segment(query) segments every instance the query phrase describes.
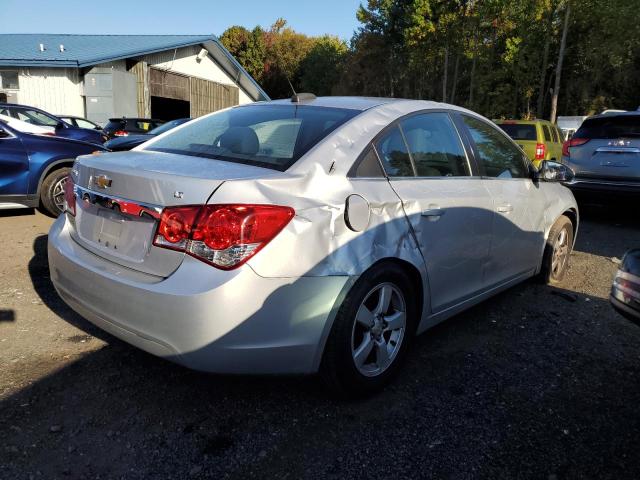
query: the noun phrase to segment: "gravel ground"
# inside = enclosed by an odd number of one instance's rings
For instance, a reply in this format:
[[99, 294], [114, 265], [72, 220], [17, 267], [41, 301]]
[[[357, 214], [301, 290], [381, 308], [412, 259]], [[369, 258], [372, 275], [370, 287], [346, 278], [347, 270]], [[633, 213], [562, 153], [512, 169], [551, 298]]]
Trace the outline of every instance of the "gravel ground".
[[640, 478], [640, 345], [640, 329], [615, 314], [606, 301], [616, 262], [629, 247], [640, 246], [640, 218], [632, 206], [623, 212], [611, 205], [596, 206], [582, 205], [583, 221], [567, 279], [556, 289], [528, 281], [442, 324], [419, 338], [400, 377], [388, 390], [363, 402], [334, 401], [314, 378], [214, 376], [193, 372], [143, 353], [94, 328], [64, 305], [50, 285], [46, 257], [46, 235], [52, 220], [32, 211], [0, 213], [0, 445], [0, 479], [44, 478], [453, 478]]

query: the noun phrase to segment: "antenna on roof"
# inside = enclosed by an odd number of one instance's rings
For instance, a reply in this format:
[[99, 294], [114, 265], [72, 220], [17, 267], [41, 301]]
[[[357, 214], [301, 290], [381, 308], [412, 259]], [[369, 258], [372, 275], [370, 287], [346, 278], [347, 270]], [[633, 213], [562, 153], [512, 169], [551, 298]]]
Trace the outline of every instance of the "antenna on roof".
[[288, 83], [293, 93], [293, 96], [296, 96], [297, 94], [290, 80], [289, 79], [288, 75], [285, 72], [285, 76]]

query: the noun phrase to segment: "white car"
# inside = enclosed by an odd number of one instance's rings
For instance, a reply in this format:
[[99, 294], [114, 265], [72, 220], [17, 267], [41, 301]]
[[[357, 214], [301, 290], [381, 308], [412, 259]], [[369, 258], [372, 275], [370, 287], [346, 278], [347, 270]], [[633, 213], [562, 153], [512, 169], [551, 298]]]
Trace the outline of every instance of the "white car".
[[0, 114], [0, 121], [6, 123], [11, 127], [21, 132], [26, 133], [37, 134], [54, 135], [54, 127], [44, 127], [28, 123], [14, 118], [6, 115]]
[[540, 272], [551, 283], [560, 280], [566, 270], [578, 225], [578, 208], [570, 191], [557, 182], [570, 177], [567, 167], [547, 161], [538, 172], [518, 146], [492, 122], [472, 112], [454, 106], [426, 101], [340, 97], [317, 98], [300, 94], [292, 99], [246, 105], [210, 114], [169, 131], [131, 151], [78, 157], [67, 185], [67, 213], [54, 222], [49, 235], [50, 276], [62, 299], [88, 320], [141, 349], [198, 370], [226, 373], [321, 373], [325, 380], [340, 392], [363, 393], [382, 387], [399, 368], [413, 336], [469, 307]]

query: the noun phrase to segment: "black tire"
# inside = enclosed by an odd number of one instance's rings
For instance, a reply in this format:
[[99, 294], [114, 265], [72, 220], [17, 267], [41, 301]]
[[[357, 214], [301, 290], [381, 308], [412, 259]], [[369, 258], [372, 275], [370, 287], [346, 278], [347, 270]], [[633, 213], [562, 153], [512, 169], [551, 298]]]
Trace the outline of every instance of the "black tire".
[[[325, 383], [334, 394], [343, 397], [355, 397], [367, 395], [379, 390], [389, 383], [399, 370], [415, 334], [418, 320], [416, 286], [412, 284], [411, 280], [401, 267], [393, 263], [381, 263], [376, 265], [360, 277], [345, 298], [338, 311], [325, 347], [320, 368], [320, 373]], [[378, 365], [378, 342], [382, 341], [387, 347], [392, 349], [392, 353], [389, 357], [391, 363], [378, 373], [370, 372], [366, 375], [361, 372], [367, 365], [356, 366], [354, 341], [357, 329], [362, 329], [362, 323], [357, 323], [356, 316], [363, 302], [371, 300], [379, 306], [382, 302], [382, 293], [377, 299], [371, 295], [391, 285], [392, 297], [388, 311], [392, 314], [386, 317], [382, 314], [375, 322], [385, 318], [391, 319], [395, 310], [401, 310], [400, 293], [403, 298], [405, 310], [405, 321], [404, 334], [399, 336], [400, 330], [376, 332], [372, 329], [361, 334], [362, 342], [357, 342], [362, 346], [364, 342], [364, 335], [369, 335], [375, 345], [371, 353], [375, 358], [373, 369]], [[386, 334], [395, 336], [396, 343], [385, 338]]]
[[541, 275], [541, 280], [545, 283], [551, 285], [556, 284], [563, 279], [568, 269], [570, 256], [573, 245], [574, 232], [572, 221], [567, 217], [562, 215], [551, 228], [546, 243], [542, 262]]
[[59, 189], [64, 182], [65, 177], [68, 176], [71, 169], [68, 167], [62, 167], [49, 173], [42, 182], [40, 194], [40, 201], [41, 209], [44, 213], [53, 217], [59, 216], [62, 212], [59, 202], [60, 199], [59, 194], [60, 194]]

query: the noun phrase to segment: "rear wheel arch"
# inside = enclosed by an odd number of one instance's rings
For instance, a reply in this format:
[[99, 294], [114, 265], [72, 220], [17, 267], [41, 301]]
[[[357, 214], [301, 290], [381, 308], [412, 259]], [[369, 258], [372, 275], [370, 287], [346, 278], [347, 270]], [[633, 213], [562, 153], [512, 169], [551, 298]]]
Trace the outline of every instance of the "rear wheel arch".
[[420, 324], [420, 319], [423, 313], [424, 305], [424, 286], [422, 277], [418, 268], [408, 261], [397, 258], [384, 258], [373, 264], [368, 270], [380, 264], [388, 263], [389, 264], [394, 264], [400, 267], [408, 276], [414, 286], [416, 295], [415, 302], [416, 311], [418, 315], [416, 326]]
[[575, 243], [576, 236], [577, 232], [579, 223], [579, 216], [577, 210], [573, 208], [571, 208], [567, 210], [561, 214], [567, 217], [568, 217], [572, 224], [573, 228], [573, 239]]
[[70, 168], [73, 166], [75, 159], [73, 158], [65, 158], [63, 159], [55, 160], [48, 165], [39, 176], [37, 188], [36, 193], [39, 197], [41, 193], [41, 189], [43, 181], [49, 174], [58, 169], [66, 167]]
[[[418, 269], [406, 261], [394, 258], [384, 258], [373, 264], [351, 283], [337, 309], [336, 315], [329, 329], [327, 338], [320, 355], [319, 372], [328, 387], [336, 393], [347, 396], [366, 394], [380, 389], [399, 371], [403, 359], [415, 334], [420, 319], [418, 306], [421, 302], [421, 293], [414, 290], [421, 290], [422, 281]], [[353, 355], [361, 355], [353, 351], [361, 349], [353, 344], [359, 325], [362, 331], [362, 321], [357, 320], [359, 309], [363, 302], [379, 288], [388, 288], [395, 289], [405, 308], [402, 323], [397, 329], [407, 329], [404, 336], [401, 331], [398, 338], [386, 337], [390, 335], [385, 319], [393, 316], [385, 317], [378, 312], [376, 323], [364, 327], [364, 336], [371, 335], [369, 346], [361, 360], [373, 360], [368, 356], [382, 347], [384, 352], [390, 344], [396, 349], [390, 364], [384, 366], [384, 370], [374, 375], [367, 375], [360, 370], [359, 364]], [[365, 337], [361, 346], [366, 344]], [[378, 363], [379, 358], [372, 362]]]

